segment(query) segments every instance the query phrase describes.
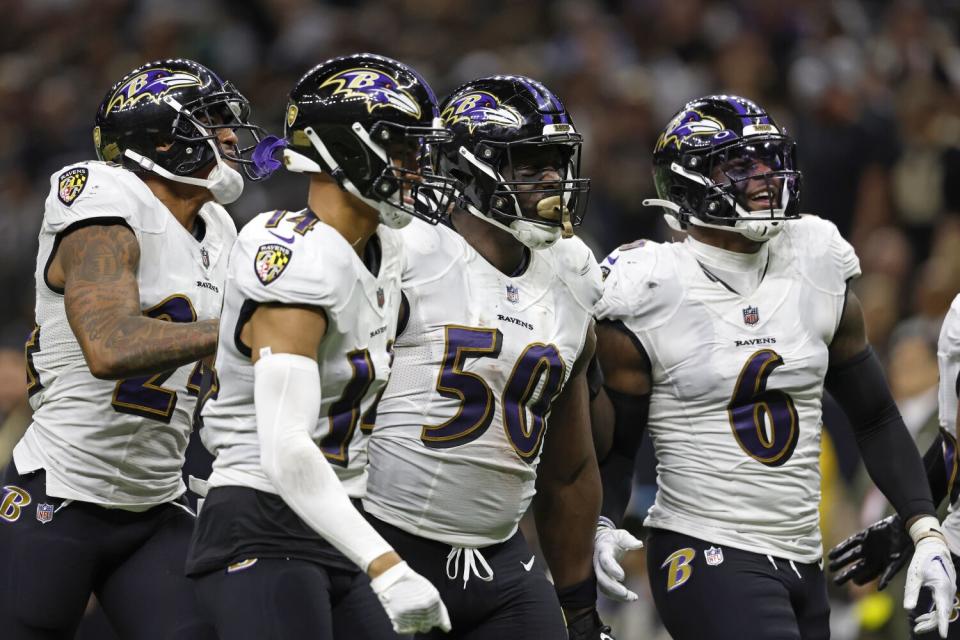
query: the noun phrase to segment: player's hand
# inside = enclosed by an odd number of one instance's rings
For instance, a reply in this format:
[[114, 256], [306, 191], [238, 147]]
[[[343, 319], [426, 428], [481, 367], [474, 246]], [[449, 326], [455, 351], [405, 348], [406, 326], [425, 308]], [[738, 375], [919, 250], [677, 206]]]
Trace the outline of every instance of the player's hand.
[[622, 584], [625, 574], [620, 562], [627, 551], [643, 548], [643, 543], [625, 530], [614, 528], [611, 522], [605, 519], [601, 519], [597, 526], [595, 537], [595, 545], [593, 562], [599, 588], [602, 593], [609, 598], [623, 602], [630, 602], [638, 599], [637, 594], [629, 590]]
[[451, 628], [449, 616], [437, 590], [429, 581], [411, 569], [406, 562], [400, 562], [371, 580], [371, 585], [391, 621], [394, 631], [401, 635], [427, 632], [436, 627], [448, 633]]
[[567, 619], [568, 640], [614, 640], [611, 629], [608, 625], [604, 625], [595, 609], [590, 609], [572, 618]]
[[895, 515], [881, 520], [841, 542], [828, 552], [829, 570], [834, 573], [833, 582], [839, 586], [851, 580], [858, 585], [863, 585], [879, 577], [878, 590], [883, 590], [908, 561], [912, 550], [912, 543], [899, 517]]
[[931, 589], [934, 608], [930, 612], [919, 617], [913, 632], [919, 633], [937, 628], [942, 638], [947, 638], [949, 622], [956, 590], [956, 575], [950, 553], [943, 539], [938, 536], [923, 537], [916, 545], [913, 558], [908, 569], [904, 594], [904, 607], [910, 611], [916, 607], [921, 586]]

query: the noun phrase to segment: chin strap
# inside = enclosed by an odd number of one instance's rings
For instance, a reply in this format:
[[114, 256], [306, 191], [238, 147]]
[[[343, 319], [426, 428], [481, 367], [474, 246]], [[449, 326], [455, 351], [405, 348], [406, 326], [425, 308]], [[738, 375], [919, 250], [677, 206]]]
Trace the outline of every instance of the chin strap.
[[[734, 221], [734, 226], [726, 226], [709, 223], [691, 214], [686, 214], [687, 219], [696, 226], [737, 233], [753, 240], [761, 242], [768, 240], [782, 230], [781, 221], [761, 220], [752, 220], [747, 216], [742, 216], [730, 219]], [[641, 205], [649, 207], [661, 207], [669, 210], [669, 213], [664, 213], [664, 220], [671, 229], [678, 232], [686, 232], [679, 219], [683, 209], [673, 202], [661, 199], [644, 199]], [[738, 204], [737, 209], [741, 211]]]
[[[402, 228], [412, 220], [412, 215], [403, 211], [387, 202], [365, 197], [346, 175], [313, 128], [306, 126], [303, 130], [311, 144], [329, 168], [329, 172], [324, 171], [320, 165], [303, 154], [287, 149], [283, 150], [283, 161], [287, 170], [294, 172], [317, 173], [327, 173], [336, 180], [340, 187], [360, 200], [379, 213], [381, 222], [393, 228]], [[385, 164], [390, 165], [386, 153], [381, 146], [374, 143], [359, 121], [350, 126], [357, 137], [375, 153]]]

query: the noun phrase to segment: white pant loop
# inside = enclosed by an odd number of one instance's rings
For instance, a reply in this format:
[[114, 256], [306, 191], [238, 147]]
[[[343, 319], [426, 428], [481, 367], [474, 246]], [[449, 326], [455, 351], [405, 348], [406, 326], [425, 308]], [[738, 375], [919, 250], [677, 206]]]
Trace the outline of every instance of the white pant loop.
[[[478, 548], [458, 547], [453, 546], [447, 557], [446, 570], [447, 579], [454, 580], [458, 577], [460, 557], [463, 557], [463, 568], [462, 577], [464, 590], [472, 574], [486, 582], [492, 581], [494, 576], [492, 569]], [[480, 573], [481, 567], [486, 575]]]

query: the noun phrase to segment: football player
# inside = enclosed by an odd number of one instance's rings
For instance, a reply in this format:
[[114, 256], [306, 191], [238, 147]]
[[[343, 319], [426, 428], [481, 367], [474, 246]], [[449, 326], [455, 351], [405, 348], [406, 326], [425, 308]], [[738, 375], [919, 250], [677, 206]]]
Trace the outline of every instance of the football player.
[[[950, 512], [942, 524], [955, 569], [960, 567], [960, 510], [957, 506], [960, 488], [957, 478], [959, 470], [957, 432], [958, 398], [960, 375], [960, 295], [953, 302], [943, 322], [938, 343], [939, 378], [939, 408], [940, 434], [923, 456], [934, 504], [939, 506], [945, 498], [949, 498]], [[830, 570], [836, 573], [833, 581], [840, 586], [850, 580], [861, 586], [879, 577], [878, 589], [882, 591], [909, 560], [913, 551], [913, 542], [904, 532], [902, 518], [893, 514], [842, 542], [830, 551]], [[923, 590], [920, 595], [917, 606], [910, 614], [915, 638], [930, 638], [937, 627], [938, 618], [929, 591]], [[948, 639], [960, 639], [960, 602], [955, 597], [950, 614]]]
[[[601, 292], [598, 266], [590, 250], [571, 234], [583, 215], [589, 183], [578, 175], [581, 139], [560, 100], [545, 86], [523, 76], [496, 76], [464, 84], [441, 104], [441, 116], [455, 139], [441, 147], [441, 174], [458, 179], [458, 205], [441, 226], [411, 225], [402, 231], [408, 256], [403, 275], [403, 313], [393, 350], [395, 367], [379, 404], [369, 446], [370, 474], [364, 505], [378, 530], [414, 568], [436, 585], [450, 610], [455, 638], [567, 638], [561, 605], [565, 606], [573, 638], [602, 637], [595, 609], [596, 589], [591, 567], [593, 517], [599, 512], [599, 477], [590, 435], [585, 370], [594, 348], [592, 309]], [[560, 594], [549, 582], [517, 527], [532, 500], [540, 543]]]
[[709, 96], [685, 104], [661, 134], [654, 152], [654, 176], [659, 199], [646, 202], [663, 208], [674, 228], [687, 231], [686, 241], [675, 243], [640, 242], [620, 248], [603, 262], [607, 275], [602, 299], [598, 305], [598, 357], [606, 382], [597, 402], [611, 402], [614, 451], [604, 456], [604, 517], [597, 533], [598, 570], [607, 584], [623, 575], [614, 561], [622, 549], [612, 529], [622, 516], [629, 493], [632, 459], [641, 429], [648, 428], [658, 459], [658, 492], [645, 523], [650, 528], [647, 555], [651, 588], [659, 613], [673, 638], [828, 638], [829, 615], [818, 521], [821, 394], [826, 387], [848, 415], [869, 474], [898, 512], [916, 546], [904, 605], [912, 608], [921, 585], [933, 589], [941, 631], [944, 635], [954, 593], [954, 570], [924, 477], [922, 462], [890, 394], [878, 359], [866, 341], [861, 306], [846, 284], [860, 273], [857, 256], [830, 221], [798, 213], [801, 177], [795, 166], [795, 142], [754, 102], [735, 96]]
[[93, 137], [99, 161], [75, 163], [53, 174], [41, 229], [36, 271], [36, 326], [26, 346], [28, 388], [34, 418], [4, 473], [0, 503], [0, 564], [8, 590], [0, 602], [0, 625], [4, 638], [72, 638], [93, 591], [119, 635], [125, 638], [216, 637], [204, 621], [182, 568], [195, 517], [186, 507], [181, 471], [203, 368], [198, 361], [214, 353], [228, 254], [237, 233], [223, 206], [239, 198], [245, 181], [235, 167], [241, 163], [252, 177], [259, 177], [248, 153], [258, 139], [258, 128], [248, 122], [249, 104], [235, 88], [200, 63], [180, 59], [149, 63], [130, 72], [108, 91], [97, 113]]
[[216, 367], [224, 385], [202, 410], [204, 444], [216, 456], [186, 566], [221, 638], [395, 638], [396, 634], [451, 627], [437, 589], [410, 568], [351, 504], [365, 494], [366, 446], [375, 399], [387, 379], [400, 299], [400, 277], [404, 258], [397, 230], [419, 215], [435, 223], [444, 204], [427, 195], [424, 179], [440, 184], [430, 171], [427, 145], [445, 137], [432, 90], [415, 70], [394, 60], [366, 53], [327, 60], [304, 75], [291, 91], [286, 116], [284, 162], [288, 170], [310, 175], [306, 206], [298, 211], [269, 211], [245, 225], [231, 255]]

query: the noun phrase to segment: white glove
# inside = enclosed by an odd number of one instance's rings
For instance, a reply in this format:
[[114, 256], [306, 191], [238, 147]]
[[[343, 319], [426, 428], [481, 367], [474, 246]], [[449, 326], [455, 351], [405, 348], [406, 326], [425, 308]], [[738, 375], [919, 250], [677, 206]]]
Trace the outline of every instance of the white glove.
[[593, 563], [598, 585], [602, 593], [610, 599], [623, 602], [631, 602], [638, 599], [637, 594], [629, 590], [622, 584], [625, 574], [620, 562], [623, 556], [628, 551], [643, 548], [643, 543], [624, 529], [616, 529], [611, 521], [602, 517], [598, 523], [595, 535], [595, 543]]
[[[910, 611], [916, 607], [921, 587], [928, 587], [932, 592], [934, 609], [920, 616], [914, 629], [917, 634], [937, 628], [941, 637], [946, 638], [956, 590], [956, 576], [950, 553], [939, 531], [939, 522], [935, 527], [931, 527], [925, 531], [937, 531], [935, 535], [927, 534], [916, 542], [914, 554], [907, 571], [904, 593], [904, 607]], [[915, 524], [911, 529], [911, 537], [914, 537]]]
[[449, 616], [437, 590], [429, 581], [411, 569], [406, 562], [400, 562], [370, 581], [371, 585], [391, 621], [394, 631], [401, 635], [427, 632], [436, 627], [447, 633], [451, 628]]

